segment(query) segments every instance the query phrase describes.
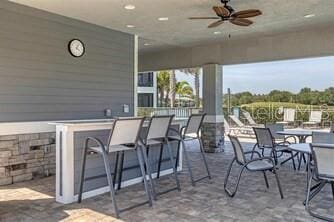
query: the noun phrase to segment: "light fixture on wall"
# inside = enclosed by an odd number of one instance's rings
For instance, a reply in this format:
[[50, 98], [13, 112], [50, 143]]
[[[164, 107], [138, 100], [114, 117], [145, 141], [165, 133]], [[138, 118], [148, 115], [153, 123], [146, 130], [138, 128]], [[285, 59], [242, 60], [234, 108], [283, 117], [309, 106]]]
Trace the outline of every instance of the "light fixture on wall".
[[308, 14], [304, 15], [304, 18], [311, 18], [315, 16], [315, 14]]
[[130, 24], [125, 27], [129, 28], [135, 28], [135, 26]]
[[135, 5], [129, 4], [127, 5], [125, 5], [124, 8], [128, 10], [134, 10], [136, 8]]
[[153, 44], [150, 43], [144, 43], [144, 46], [149, 46]]
[[220, 31], [216, 31], [212, 33], [215, 35], [218, 35], [222, 33]]

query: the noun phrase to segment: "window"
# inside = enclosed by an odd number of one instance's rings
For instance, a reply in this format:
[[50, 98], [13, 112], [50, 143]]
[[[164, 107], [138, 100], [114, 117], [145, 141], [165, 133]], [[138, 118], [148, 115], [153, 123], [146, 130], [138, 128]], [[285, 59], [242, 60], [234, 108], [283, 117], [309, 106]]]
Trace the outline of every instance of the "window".
[[154, 82], [153, 78], [154, 78], [153, 72], [148, 72], [146, 73], [139, 73], [138, 76], [138, 86], [141, 87], [153, 87], [153, 80]]
[[138, 96], [138, 107], [153, 107], [153, 94], [151, 93], [139, 93]]

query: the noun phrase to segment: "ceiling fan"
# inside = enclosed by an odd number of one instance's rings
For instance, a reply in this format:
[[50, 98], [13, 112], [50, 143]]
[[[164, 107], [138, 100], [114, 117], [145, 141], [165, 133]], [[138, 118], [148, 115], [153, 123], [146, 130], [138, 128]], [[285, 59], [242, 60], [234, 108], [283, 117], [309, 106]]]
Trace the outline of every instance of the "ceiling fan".
[[225, 5], [221, 6], [213, 6], [213, 9], [217, 16], [213, 17], [191, 17], [188, 19], [214, 19], [219, 20], [212, 23], [207, 27], [212, 28], [213, 28], [218, 26], [224, 23], [224, 21], [228, 21], [232, 23], [233, 24], [241, 26], [248, 26], [254, 23], [252, 21], [246, 18], [248, 18], [258, 16], [262, 14], [261, 10], [255, 9], [251, 9], [247, 10], [239, 11], [236, 12], [231, 6], [227, 5], [230, 0], [221, 0], [221, 2]]

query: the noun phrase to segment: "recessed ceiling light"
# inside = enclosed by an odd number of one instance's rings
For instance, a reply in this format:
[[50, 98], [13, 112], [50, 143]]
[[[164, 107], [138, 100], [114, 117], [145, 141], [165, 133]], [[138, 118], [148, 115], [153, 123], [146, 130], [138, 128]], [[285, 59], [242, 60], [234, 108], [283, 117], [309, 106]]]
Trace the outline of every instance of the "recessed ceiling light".
[[217, 35], [222, 33], [220, 31], [216, 31], [212, 33], [216, 35]]
[[135, 26], [133, 25], [128, 25], [125, 27], [130, 28], [135, 28]]
[[161, 17], [157, 19], [160, 21], [168, 21], [170, 19], [167, 17]]
[[136, 8], [135, 5], [129, 4], [127, 5], [125, 5], [124, 8], [128, 10], [134, 10]]
[[315, 16], [315, 14], [308, 14], [303, 16], [306, 18], [310, 18]]
[[150, 46], [152, 44], [150, 43], [144, 43], [144, 46]]

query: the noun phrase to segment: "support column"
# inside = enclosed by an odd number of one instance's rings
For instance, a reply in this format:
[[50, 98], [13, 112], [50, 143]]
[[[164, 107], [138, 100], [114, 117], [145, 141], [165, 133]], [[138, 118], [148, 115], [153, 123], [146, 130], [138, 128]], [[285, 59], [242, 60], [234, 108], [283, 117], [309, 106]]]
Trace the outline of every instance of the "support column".
[[203, 110], [207, 115], [205, 119], [203, 124], [202, 135], [202, 139], [204, 144], [204, 148], [206, 152], [220, 152], [224, 151], [224, 121], [222, 103], [223, 90], [222, 75], [222, 66], [217, 64], [209, 64], [203, 66]]

